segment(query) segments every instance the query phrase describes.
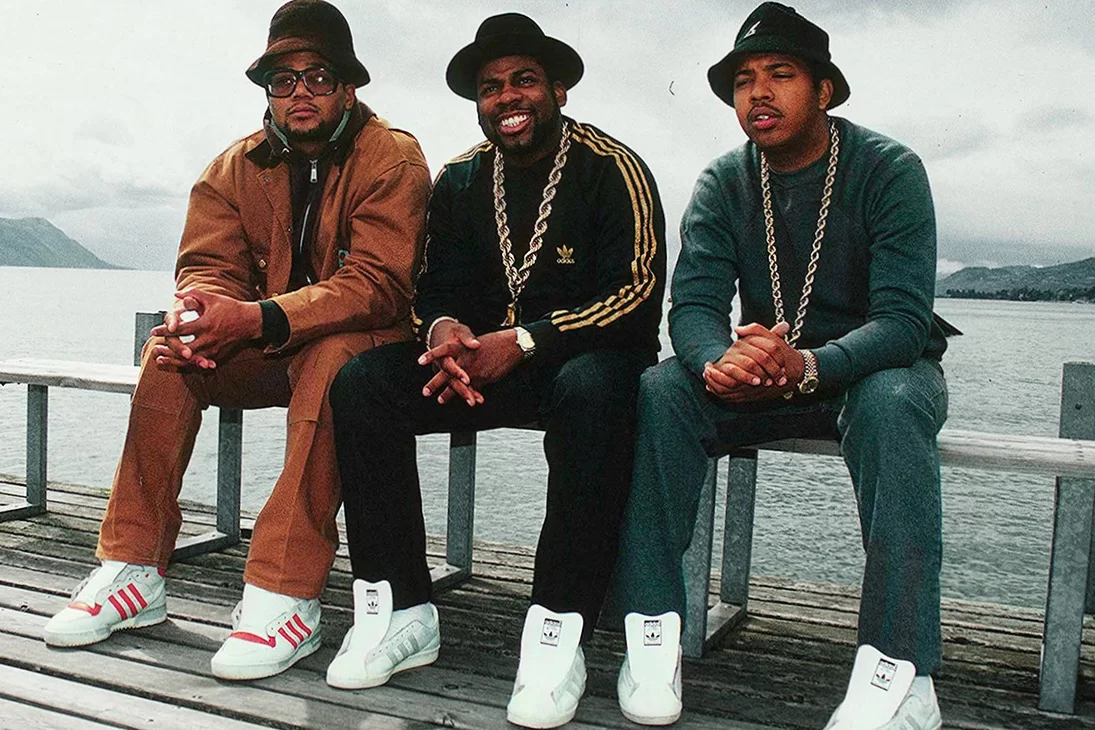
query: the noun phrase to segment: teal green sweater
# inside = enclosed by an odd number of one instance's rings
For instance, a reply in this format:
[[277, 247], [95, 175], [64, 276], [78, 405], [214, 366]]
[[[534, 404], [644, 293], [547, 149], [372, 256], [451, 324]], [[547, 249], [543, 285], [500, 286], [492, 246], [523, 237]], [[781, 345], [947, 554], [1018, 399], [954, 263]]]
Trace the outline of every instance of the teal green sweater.
[[[836, 117], [841, 139], [840, 157], [819, 263], [798, 347], [813, 350], [817, 356], [822, 395], [833, 396], [866, 375], [887, 368], [907, 366], [923, 355], [938, 360], [947, 346], [942, 331], [932, 318], [936, 264], [936, 235], [933, 205], [924, 165], [914, 153], [894, 140]], [[682, 250], [672, 279], [672, 305], [669, 316], [670, 333], [676, 355], [689, 370], [700, 376], [705, 362], [718, 360], [732, 343], [731, 302], [736, 292], [741, 292], [741, 323], [775, 324], [759, 176], [759, 153], [752, 141], [716, 159], [699, 178], [681, 224]], [[828, 163], [828, 154], [799, 172], [771, 174], [778, 259], [785, 318], [793, 325], [814, 237]]]

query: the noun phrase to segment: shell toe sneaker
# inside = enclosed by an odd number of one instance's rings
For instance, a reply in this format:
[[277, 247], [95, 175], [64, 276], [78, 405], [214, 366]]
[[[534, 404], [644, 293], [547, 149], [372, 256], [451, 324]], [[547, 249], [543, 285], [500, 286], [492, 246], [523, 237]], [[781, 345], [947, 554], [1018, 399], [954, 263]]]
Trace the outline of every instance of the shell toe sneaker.
[[304, 599], [271, 592], [250, 584], [245, 584], [242, 599], [233, 611], [232, 622], [234, 630], [211, 660], [212, 672], [217, 678], [235, 680], [257, 679], [275, 675], [287, 669], [301, 659], [315, 652], [320, 646], [320, 603], [318, 599]]
[[845, 698], [832, 715], [824, 730], [941, 730], [942, 724], [939, 706], [931, 676], [916, 676], [915, 667], [911, 662], [888, 657], [870, 645], [860, 645]]
[[680, 616], [675, 612], [668, 612], [657, 616], [629, 613], [625, 618], [626, 654], [618, 676], [617, 691], [621, 713], [629, 720], [642, 725], [667, 725], [678, 721], [682, 710], [682, 695], [680, 633]]
[[586, 670], [583, 651], [579, 644], [583, 626], [583, 617], [577, 612], [560, 614], [534, 604], [528, 611], [522, 634], [519, 665], [512, 695], [507, 708], [507, 720], [513, 724], [529, 728], [554, 728], [569, 722], [575, 715], [579, 700], [584, 693], [586, 681]]
[[76, 647], [91, 644], [106, 639], [115, 631], [150, 626], [164, 621], [167, 617], [165, 583], [162, 570], [155, 566], [129, 564], [124, 562], [107, 560], [76, 588], [68, 605], [49, 620], [44, 627], [43, 636], [47, 645], [59, 647]]
[[405, 609], [393, 610], [391, 587], [388, 581], [372, 583], [357, 578], [353, 583], [354, 605], [354, 624], [347, 632], [336, 656], [329, 666], [327, 672], [327, 685], [341, 689], [362, 689], [383, 685], [396, 673], [433, 663], [438, 657], [440, 642], [438, 613], [432, 603], [423, 603]]

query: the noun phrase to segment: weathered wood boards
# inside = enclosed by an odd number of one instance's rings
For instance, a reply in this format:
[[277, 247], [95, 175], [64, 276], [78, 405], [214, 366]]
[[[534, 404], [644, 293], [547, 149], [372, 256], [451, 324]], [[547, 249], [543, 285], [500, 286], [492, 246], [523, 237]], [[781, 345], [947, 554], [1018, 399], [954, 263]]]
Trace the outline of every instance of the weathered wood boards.
[[[279, 678], [240, 684], [218, 682], [209, 675], [209, 659], [228, 631], [229, 614], [239, 595], [247, 544], [173, 563], [168, 573], [170, 622], [157, 627], [118, 634], [109, 641], [83, 650], [52, 650], [40, 642], [41, 627], [95, 562], [93, 552], [106, 494], [98, 488], [53, 484], [49, 512], [32, 519], [0, 524], [0, 702], [0, 718], [28, 718], [26, 727], [72, 727], [123, 726], [249, 727], [507, 728], [504, 709], [517, 663], [517, 648], [532, 577], [532, 549], [476, 542], [473, 578], [435, 596], [442, 618], [442, 653], [437, 665], [399, 675], [385, 688], [360, 692], [331, 691], [322, 675], [352, 617], [349, 564], [344, 548], [340, 551], [324, 597], [324, 649]], [[750, 584], [750, 617], [702, 660], [686, 662], [684, 728], [762, 730], [774, 728], [819, 729], [842, 694], [854, 652], [857, 593], [856, 588], [754, 577]], [[944, 665], [937, 683], [949, 729], [1095, 730], [1095, 623], [1088, 617], [1081, 649], [1081, 673], [1076, 717], [1038, 711], [1038, 658], [1043, 612], [1027, 609], [948, 601], [944, 605]], [[623, 647], [621, 635], [598, 630], [588, 648], [589, 686], [574, 728], [631, 728], [615, 707], [615, 682]], [[187, 504], [185, 533], [199, 534], [216, 520], [211, 511]], [[130, 726], [97, 713], [109, 704], [133, 713]], [[17, 498], [23, 485], [0, 481], [0, 501]], [[22, 680], [41, 673], [63, 684], [37, 685]], [[430, 539], [431, 562], [442, 559], [444, 542]]]

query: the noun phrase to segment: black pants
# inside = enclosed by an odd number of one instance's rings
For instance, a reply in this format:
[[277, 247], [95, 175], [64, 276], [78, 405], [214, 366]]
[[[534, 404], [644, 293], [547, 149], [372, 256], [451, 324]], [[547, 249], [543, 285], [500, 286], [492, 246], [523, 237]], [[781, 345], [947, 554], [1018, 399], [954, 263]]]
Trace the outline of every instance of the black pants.
[[532, 601], [558, 612], [579, 611], [583, 616], [587, 638], [595, 625], [615, 562], [619, 529], [631, 481], [635, 403], [639, 376], [653, 358], [632, 352], [601, 350], [581, 354], [557, 366], [521, 365], [500, 382], [483, 387], [484, 403], [473, 408], [458, 400], [443, 406], [420, 393], [434, 369], [416, 364], [423, 346], [409, 341], [376, 348], [354, 358], [339, 372], [330, 392], [353, 575], [371, 582], [389, 580], [396, 610], [429, 601], [431, 584], [425, 553], [425, 531], [416, 458], [416, 434], [488, 429], [538, 423], [545, 429], [544, 448], [549, 470], [546, 513], [536, 553]]

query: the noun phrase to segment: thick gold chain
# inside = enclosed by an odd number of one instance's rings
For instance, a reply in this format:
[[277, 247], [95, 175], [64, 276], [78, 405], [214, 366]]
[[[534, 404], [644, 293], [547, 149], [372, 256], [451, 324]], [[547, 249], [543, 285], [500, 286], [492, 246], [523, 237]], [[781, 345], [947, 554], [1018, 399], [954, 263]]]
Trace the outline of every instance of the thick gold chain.
[[[828, 168], [812, 250], [803, 285], [802, 292], [793, 328], [785, 338], [788, 344], [793, 347], [801, 332], [813, 284], [826, 227], [827, 218], [839, 155], [839, 134], [835, 123], [830, 120], [829, 129], [831, 142]], [[765, 154], [761, 151], [760, 160], [761, 187], [766, 230], [767, 247], [776, 323], [785, 322], [777, 258], [768, 161]]]
[[506, 210], [504, 183], [504, 161], [501, 149], [496, 146], [493, 170], [493, 188], [496, 219], [502, 262], [506, 273], [511, 302], [507, 310], [507, 319], [502, 324], [506, 326], [516, 324], [516, 303], [535, 263], [547, 229], [547, 221], [552, 209], [551, 203], [555, 196], [570, 145], [569, 122], [563, 121], [560, 144], [543, 193], [543, 197], [528, 248], [519, 269], [515, 264]]

